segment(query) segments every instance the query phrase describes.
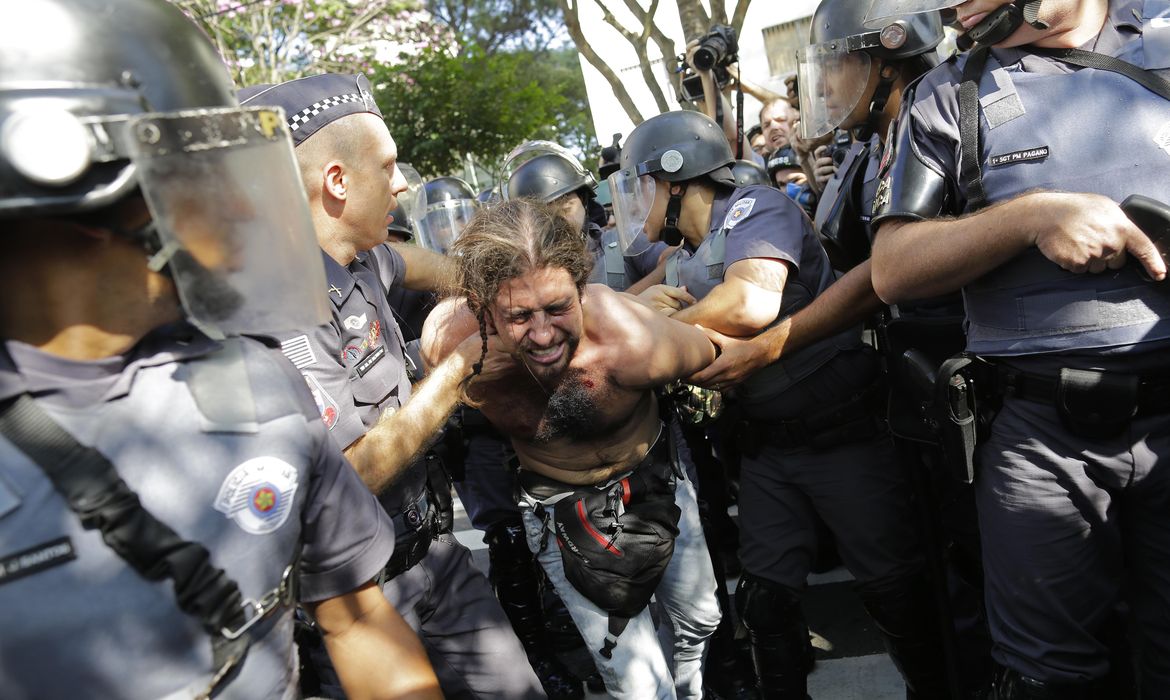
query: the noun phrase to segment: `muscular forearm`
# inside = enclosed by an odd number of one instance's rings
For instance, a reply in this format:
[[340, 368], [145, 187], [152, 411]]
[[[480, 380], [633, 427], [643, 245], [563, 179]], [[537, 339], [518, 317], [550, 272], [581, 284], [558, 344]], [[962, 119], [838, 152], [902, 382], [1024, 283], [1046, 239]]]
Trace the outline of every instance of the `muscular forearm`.
[[439, 364], [417, 388], [411, 399], [397, 411], [385, 417], [360, 439], [349, 447], [345, 453], [371, 491], [377, 494], [389, 487], [401, 474], [432, 442], [459, 401], [459, 388], [462, 381], [470, 375], [470, 365], [463, 355], [456, 352]]
[[[783, 352], [791, 353], [857, 325], [872, 316], [884, 306], [873, 289], [871, 273], [871, 261], [867, 260], [851, 270], [820, 294], [807, 306], [781, 324], [788, 326], [787, 336], [782, 348]], [[773, 360], [781, 355], [778, 350]]]
[[437, 679], [421, 643], [416, 634], [385, 599], [380, 589], [371, 583], [358, 591], [311, 606], [322, 632], [327, 650], [348, 698], [355, 700], [365, 699], [428, 700], [442, 698]]
[[451, 260], [443, 255], [416, 245], [397, 243], [390, 243], [391, 247], [401, 255], [405, 262], [405, 273], [402, 283], [406, 288], [419, 291], [441, 292], [453, 275], [454, 266]]
[[628, 293], [636, 296], [650, 287], [664, 282], [665, 276], [665, 267], [660, 265], [644, 277], [633, 284], [625, 290]]
[[1036, 195], [1025, 195], [962, 218], [921, 221], [891, 220], [881, 224], [873, 249], [873, 286], [879, 297], [888, 304], [936, 296], [957, 290], [1003, 264], [1030, 246], [1040, 225], [1038, 219], [1043, 217], [1043, 207]]
[[751, 295], [739, 294], [726, 283], [718, 286], [697, 303], [673, 314], [671, 318], [685, 323], [698, 325], [732, 336], [742, 337], [755, 335], [768, 326], [775, 318], [779, 308], [779, 294], [767, 294], [769, 299], [753, 299]]

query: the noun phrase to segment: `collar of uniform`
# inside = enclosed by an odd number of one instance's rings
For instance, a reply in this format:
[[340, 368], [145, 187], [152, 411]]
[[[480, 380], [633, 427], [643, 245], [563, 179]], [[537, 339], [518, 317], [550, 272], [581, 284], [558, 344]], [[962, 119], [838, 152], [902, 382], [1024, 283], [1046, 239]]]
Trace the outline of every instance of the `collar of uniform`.
[[[114, 364], [119, 367], [118, 378], [103, 395], [101, 400], [105, 402], [124, 396], [129, 392], [138, 370], [145, 368], [183, 361], [208, 354], [220, 348], [220, 344], [209, 338], [189, 323], [184, 321], [158, 327], [146, 335], [137, 345], [122, 356], [123, 362]], [[48, 379], [23, 375], [5, 347], [0, 343], [0, 401], [24, 393], [51, 394], [59, 390], [62, 383], [70, 381], [69, 377], [54, 376]]]
[[341, 265], [322, 250], [323, 258], [327, 281], [326, 293], [335, 306], [340, 307], [355, 286], [355, 282], [352, 272], [346, 267]]
[[722, 229], [729, 209], [738, 198], [737, 196], [742, 192], [742, 188], [728, 189], [721, 187], [716, 189], [712, 205], [710, 222], [708, 236], [712, 235]]

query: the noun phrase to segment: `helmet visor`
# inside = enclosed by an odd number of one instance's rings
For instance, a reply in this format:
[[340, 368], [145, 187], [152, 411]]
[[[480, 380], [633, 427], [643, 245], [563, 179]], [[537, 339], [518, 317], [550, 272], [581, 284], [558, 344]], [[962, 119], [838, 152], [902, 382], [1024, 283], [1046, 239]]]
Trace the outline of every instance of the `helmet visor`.
[[422, 178], [416, 170], [409, 164], [399, 163], [397, 167], [406, 182], [407, 190], [397, 197], [397, 201], [406, 220], [398, 224], [408, 226], [412, 231], [418, 231], [427, 211], [427, 198]]
[[864, 26], [871, 28], [881, 28], [892, 20], [904, 16], [939, 11], [961, 5], [966, 0], [873, 0], [864, 19]]
[[273, 108], [243, 108], [138, 115], [129, 122], [131, 158], [165, 253], [156, 258], [167, 262], [188, 318], [208, 331], [229, 334], [282, 331], [314, 327], [328, 321], [330, 314], [323, 266], [283, 112]]
[[817, 138], [829, 133], [842, 124], [853, 112], [865, 94], [871, 71], [871, 57], [866, 51], [850, 51], [846, 41], [832, 41], [805, 47], [798, 52], [798, 63], [801, 137], [805, 139]]
[[448, 200], [429, 205], [426, 215], [417, 230], [419, 243], [424, 247], [445, 255], [460, 235], [477, 210], [477, 200]]
[[638, 175], [628, 170], [619, 170], [610, 175], [608, 179], [619, 238], [623, 254], [627, 256], [637, 255], [649, 248], [650, 242], [644, 232], [646, 223], [655, 198], [656, 186], [654, 178], [649, 175]]

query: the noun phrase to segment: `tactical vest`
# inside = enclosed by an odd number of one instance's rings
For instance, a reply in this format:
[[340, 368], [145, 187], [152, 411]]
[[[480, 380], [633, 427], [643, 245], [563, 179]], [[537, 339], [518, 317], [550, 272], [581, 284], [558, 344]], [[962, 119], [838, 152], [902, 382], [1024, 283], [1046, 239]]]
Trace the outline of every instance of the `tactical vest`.
[[[858, 346], [860, 342], [860, 325], [825, 339], [789, 355], [753, 374], [739, 389], [739, 396], [745, 405], [758, 404], [775, 398], [797, 382], [811, 374], [835, 357], [841, 350]], [[683, 286], [699, 301], [723, 280], [727, 235], [742, 235], [726, 225], [725, 216], [712, 218], [712, 227], [700, 246], [689, 257], [676, 250], [666, 263], [666, 285]], [[835, 280], [826, 259], [821, 274], [814, 278], [806, 259], [809, 255], [826, 256], [811, 230], [804, 237], [798, 274], [789, 276], [783, 291], [781, 309], [770, 327], [802, 309]], [[732, 204], [755, 190], [770, 189], [765, 186], [754, 185], [734, 190], [725, 201]]]
[[618, 238], [616, 229], [603, 230], [594, 223], [588, 222], [589, 230], [586, 235], [590, 238], [590, 250], [594, 256], [594, 267], [588, 281], [592, 283], [604, 284], [614, 291], [625, 291], [630, 285], [626, 275], [625, 260]]
[[827, 182], [818, 202], [815, 214], [815, 226], [836, 270], [848, 270], [869, 258], [872, 233], [870, 224], [872, 207], [878, 184], [878, 167], [882, 150], [880, 139], [875, 135], [867, 142], [854, 142], [832, 178]]
[[[1124, 75], [1085, 67], [1074, 71], [1008, 72], [990, 55], [979, 83], [979, 160], [986, 200], [996, 203], [1035, 189], [1102, 194], [1118, 202], [1135, 193], [1170, 202], [1170, 104]], [[968, 318], [968, 350], [979, 354], [1006, 356], [1119, 346], [1170, 339], [1170, 285], [1143, 281], [1137, 262], [1102, 274], [1076, 274], [1064, 270], [1032, 248], [963, 288]], [[1117, 58], [1164, 74], [1170, 65], [1170, 1], [1149, 0], [1144, 5], [1143, 36], [1126, 44]]]

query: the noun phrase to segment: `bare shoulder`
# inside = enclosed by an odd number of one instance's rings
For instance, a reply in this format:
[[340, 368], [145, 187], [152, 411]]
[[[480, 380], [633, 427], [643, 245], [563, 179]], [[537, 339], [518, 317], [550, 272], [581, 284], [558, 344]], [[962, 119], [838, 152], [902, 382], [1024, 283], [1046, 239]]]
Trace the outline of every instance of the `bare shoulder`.
[[420, 339], [420, 349], [425, 363], [430, 367], [435, 367], [454, 351], [457, 346], [469, 336], [479, 332], [478, 320], [469, 309], [463, 297], [452, 297], [440, 301], [427, 317]]
[[655, 321], [655, 312], [632, 295], [614, 291], [604, 285], [598, 284], [588, 284], [585, 289], [583, 303], [587, 330], [591, 336], [607, 344], [621, 345], [641, 336], [644, 329]]

